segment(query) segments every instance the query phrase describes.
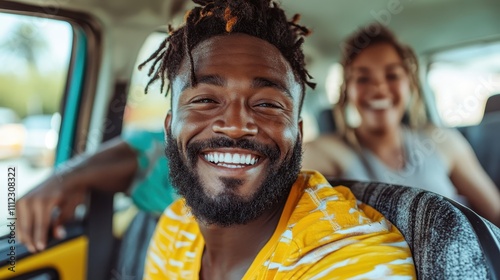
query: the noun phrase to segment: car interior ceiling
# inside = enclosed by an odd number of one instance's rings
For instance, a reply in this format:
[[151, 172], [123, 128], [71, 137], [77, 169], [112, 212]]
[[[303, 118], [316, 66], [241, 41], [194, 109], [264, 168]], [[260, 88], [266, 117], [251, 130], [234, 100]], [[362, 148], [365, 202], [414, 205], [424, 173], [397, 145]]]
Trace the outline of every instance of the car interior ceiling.
[[[390, 21], [390, 26], [406, 42], [413, 46], [417, 53], [421, 54], [466, 41], [467, 38], [486, 37], [496, 33], [500, 20], [496, 15], [500, 12], [500, 7], [493, 1], [469, 1], [463, 0], [455, 1], [453, 5], [449, 5], [449, 1], [401, 1], [396, 14], [388, 14], [388, 6], [391, 1], [357, 1], [359, 5], [339, 0], [315, 0], [314, 6], [303, 0], [288, 0], [281, 3], [289, 14], [300, 13], [304, 25], [313, 27], [313, 33], [309, 38], [304, 50], [309, 57], [311, 72], [319, 84], [324, 83], [327, 66], [338, 59], [338, 46], [349, 33], [367, 23], [375, 21]], [[178, 0], [149, 0], [146, 5], [143, 1], [115, 1], [76, 0], [72, 1], [56, 1], [57, 7], [82, 11], [96, 16], [102, 21], [111, 40], [114, 51], [125, 53], [124, 57], [135, 57], [142, 41], [150, 32], [173, 21], [178, 22], [182, 17], [188, 1]], [[134, 62], [114, 61], [114, 68], [119, 78], [128, 78]], [[460, 32], [447, 32], [453, 28], [453, 24], [460, 24]], [[25, 0], [21, 2], [37, 4], [41, 1]], [[443, 22], [443, 13], [448, 14], [451, 18]], [[358, 11], [361, 2], [363, 6], [363, 12]], [[421, 20], [420, 14], [425, 14], [425, 20]], [[456, 17], [461, 17], [459, 21]]]

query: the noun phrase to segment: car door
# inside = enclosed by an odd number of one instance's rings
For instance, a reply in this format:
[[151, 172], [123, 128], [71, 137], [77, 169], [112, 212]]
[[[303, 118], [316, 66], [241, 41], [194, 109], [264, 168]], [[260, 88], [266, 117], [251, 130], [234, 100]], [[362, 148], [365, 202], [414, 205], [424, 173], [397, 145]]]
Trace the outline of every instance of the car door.
[[[16, 239], [16, 227], [21, 221], [17, 220], [15, 203], [21, 196], [45, 178], [56, 168], [60, 168], [68, 158], [85, 151], [101, 59], [100, 25], [89, 15], [53, 7], [45, 7], [2, 1], [0, 5], [0, 55], [6, 67], [0, 73], [0, 106], [25, 120], [14, 120], [0, 126], [0, 149], [10, 152], [0, 162], [1, 193], [0, 198], [0, 279], [95, 279], [103, 278], [103, 270], [97, 265], [87, 272], [87, 264], [101, 261], [108, 255], [93, 253], [92, 237], [97, 233], [90, 226], [96, 223], [91, 217], [77, 221], [67, 226], [67, 237], [63, 240], [51, 240], [43, 252], [32, 254]], [[99, 202], [100, 196], [93, 197], [95, 203]], [[110, 203], [105, 197], [102, 203]]]

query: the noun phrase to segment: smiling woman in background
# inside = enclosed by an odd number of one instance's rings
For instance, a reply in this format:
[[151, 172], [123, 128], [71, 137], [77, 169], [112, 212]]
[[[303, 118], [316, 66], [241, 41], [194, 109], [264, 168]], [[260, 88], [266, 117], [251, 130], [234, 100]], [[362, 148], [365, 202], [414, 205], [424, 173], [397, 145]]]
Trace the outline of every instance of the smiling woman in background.
[[[371, 25], [356, 32], [346, 40], [341, 62], [344, 68], [344, 77], [339, 100], [334, 109], [338, 134], [325, 135], [305, 145], [303, 167], [317, 170], [326, 175], [347, 179], [374, 181], [413, 186], [435, 192], [455, 200], [466, 199], [466, 203], [481, 215], [500, 226], [500, 194], [492, 181], [481, 167], [470, 146], [460, 133], [454, 130], [435, 127], [428, 122], [418, 75], [418, 65], [416, 56], [411, 48], [399, 42], [391, 31], [380, 25]], [[363, 48], [355, 48], [361, 43], [365, 43]]]

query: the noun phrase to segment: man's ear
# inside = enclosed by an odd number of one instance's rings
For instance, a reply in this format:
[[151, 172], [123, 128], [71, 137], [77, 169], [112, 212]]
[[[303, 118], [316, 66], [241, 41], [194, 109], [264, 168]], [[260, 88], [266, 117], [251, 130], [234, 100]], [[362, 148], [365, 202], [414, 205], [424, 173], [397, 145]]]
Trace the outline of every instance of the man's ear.
[[164, 128], [166, 133], [170, 131], [171, 123], [172, 113], [170, 109], [167, 113], [167, 114], [164, 121]]

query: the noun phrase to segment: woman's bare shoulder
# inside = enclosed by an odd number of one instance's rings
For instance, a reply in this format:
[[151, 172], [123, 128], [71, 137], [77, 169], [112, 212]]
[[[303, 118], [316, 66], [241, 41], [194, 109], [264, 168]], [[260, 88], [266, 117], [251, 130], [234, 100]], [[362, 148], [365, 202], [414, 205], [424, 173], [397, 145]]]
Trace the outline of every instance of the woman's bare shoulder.
[[310, 147], [320, 149], [325, 149], [330, 150], [334, 147], [343, 148], [348, 148], [348, 147], [340, 136], [341, 135], [335, 134], [325, 134], [320, 136], [314, 140], [305, 144], [306, 147]]
[[354, 157], [352, 149], [345, 143], [339, 135], [333, 134], [329, 134], [327, 135], [322, 135], [315, 140], [304, 145], [304, 156], [303, 164], [305, 168], [310, 168], [315, 169], [326, 175], [336, 176], [342, 173], [346, 166], [351, 160]]
[[466, 140], [459, 131], [453, 128], [440, 127], [434, 126], [436, 125], [429, 124], [422, 129], [423, 132], [441, 148], [446, 149], [454, 149], [459, 147], [465, 144]]
[[461, 157], [464, 152], [468, 152], [471, 148], [467, 141], [459, 131], [453, 128], [439, 127], [433, 125], [429, 125], [425, 127], [424, 126], [423, 131], [436, 147], [438, 152], [444, 157], [445, 162], [447, 166], [451, 168], [455, 161]]
[[326, 157], [329, 161], [336, 162], [352, 157], [353, 152], [351, 148], [345, 142], [340, 135], [336, 134], [325, 134], [327, 135], [322, 135], [313, 141], [309, 142], [304, 145], [304, 152], [308, 154], [308, 150], [312, 152], [318, 156]]

